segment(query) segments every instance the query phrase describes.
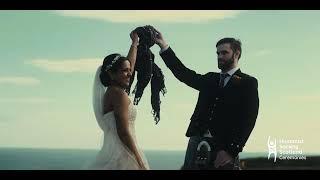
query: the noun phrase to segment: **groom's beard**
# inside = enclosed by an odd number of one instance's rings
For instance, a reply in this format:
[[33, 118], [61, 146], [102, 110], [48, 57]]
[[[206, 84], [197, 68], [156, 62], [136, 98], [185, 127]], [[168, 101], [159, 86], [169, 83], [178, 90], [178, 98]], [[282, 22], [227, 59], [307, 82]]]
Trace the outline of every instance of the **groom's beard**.
[[[218, 59], [218, 68], [222, 70], [223, 71], [230, 69], [233, 65], [235, 60], [234, 56], [233, 54], [231, 58], [226, 60], [226, 61], [221, 60], [223, 59]], [[223, 63], [220, 63], [221, 62]]]

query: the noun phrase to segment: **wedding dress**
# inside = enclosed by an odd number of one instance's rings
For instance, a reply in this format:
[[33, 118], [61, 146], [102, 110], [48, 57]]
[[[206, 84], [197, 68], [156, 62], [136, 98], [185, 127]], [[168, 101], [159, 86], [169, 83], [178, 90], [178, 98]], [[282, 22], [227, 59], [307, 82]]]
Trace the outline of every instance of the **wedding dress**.
[[[106, 90], [106, 89], [101, 83], [99, 77], [101, 67], [99, 67], [96, 73], [93, 91], [93, 105], [96, 118], [98, 124], [103, 131], [104, 135], [103, 145], [101, 149], [98, 153], [95, 160], [89, 167], [89, 169], [119, 170], [136, 170], [140, 168], [136, 159], [134, 155], [130, 149], [121, 141], [118, 135], [116, 125], [116, 120], [113, 111], [103, 114], [103, 96]], [[131, 101], [129, 107], [128, 116], [129, 114], [129, 131], [131, 135], [138, 150], [138, 152], [146, 168], [146, 169], [150, 169], [149, 165], [145, 156], [142, 150], [139, 146], [137, 142], [135, 131], [135, 122], [137, 111], [135, 107]]]

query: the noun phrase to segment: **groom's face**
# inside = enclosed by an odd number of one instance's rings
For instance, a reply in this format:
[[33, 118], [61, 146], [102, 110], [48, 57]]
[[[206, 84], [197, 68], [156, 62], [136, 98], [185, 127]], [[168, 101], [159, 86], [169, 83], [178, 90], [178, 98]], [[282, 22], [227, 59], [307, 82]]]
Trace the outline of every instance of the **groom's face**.
[[222, 70], [226, 70], [230, 69], [235, 62], [235, 59], [233, 50], [231, 48], [229, 43], [225, 43], [218, 46], [217, 47], [218, 64], [218, 68]]

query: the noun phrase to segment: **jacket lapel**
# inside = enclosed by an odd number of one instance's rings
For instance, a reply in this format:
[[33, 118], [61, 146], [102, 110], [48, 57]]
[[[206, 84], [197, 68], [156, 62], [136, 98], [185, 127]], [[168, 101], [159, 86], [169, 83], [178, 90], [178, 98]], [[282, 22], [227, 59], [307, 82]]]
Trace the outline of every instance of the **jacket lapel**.
[[239, 77], [243, 76], [242, 75], [242, 73], [240, 69], [240, 68], [232, 75], [227, 83], [224, 88], [228, 88], [232, 87], [235, 83], [234, 80], [235, 82], [235, 76], [234, 78], [235, 75]]
[[220, 75], [220, 73], [215, 73], [214, 76], [214, 84], [215, 82], [214, 87], [219, 87]]

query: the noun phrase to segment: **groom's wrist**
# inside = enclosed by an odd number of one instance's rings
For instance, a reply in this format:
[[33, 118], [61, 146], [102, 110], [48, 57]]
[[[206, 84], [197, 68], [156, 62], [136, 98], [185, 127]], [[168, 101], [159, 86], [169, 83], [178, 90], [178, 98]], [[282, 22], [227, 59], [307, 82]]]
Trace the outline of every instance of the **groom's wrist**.
[[162, 45], [160, 47], [161, 49], [159, 53], [160, 54], [167, 50], [169, 47], [169, 45], [167, 44]]
[[230, 143], [226, 145], [225, 149], [232, 157], [236, 157], [241, 151], [242, 153], [243, 148], [240, 144]]
[[160, 48], [163, 49], [169, 45], [165, 42], [161, 42], [163, 43], [159, 43]]

